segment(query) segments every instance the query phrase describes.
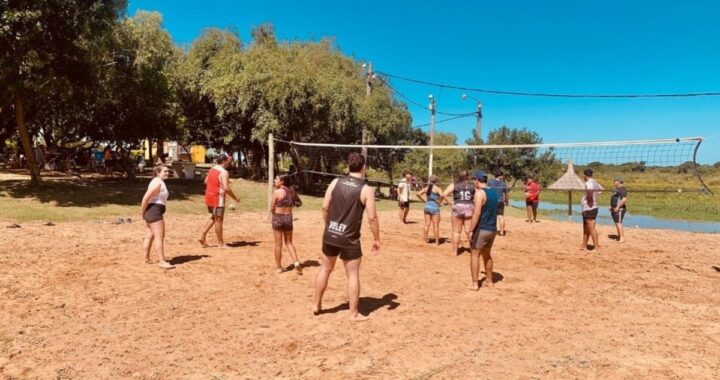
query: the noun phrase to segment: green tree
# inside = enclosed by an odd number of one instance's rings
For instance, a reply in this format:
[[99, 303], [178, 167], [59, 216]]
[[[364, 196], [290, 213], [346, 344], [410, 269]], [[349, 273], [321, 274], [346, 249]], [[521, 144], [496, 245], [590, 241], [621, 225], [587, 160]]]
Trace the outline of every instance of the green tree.
[[[466, 152], [460, 149], [435, 149], [433, 153], [433, 174], [439, 177], [439, 182], [450, 183], [461, 170], [470, 170], [471, 168], [468, 163]], [[404, 160], [395, 165], [395, 173], [399, 173], [406, 170], [410, 171], [422, 181], [426, 181], [429, 167], [429, 150], [425, 149], [416, 149], [406, 155]], [[444, 132], [438, 132], [435, 137], [435, 145], [457, 146], [457, 138], [455, 134]]]
[[[516, 181], [527, 175], [533, 175], [539, 178], [541, 183], [545, 185], [559, 177], [561, 169], [561, 163], [556, 160], [551, 149], [540, 153], [537, 148], [530, 147], [528, 148], [488, 149], [476, 149], [469, 153], [477, 158], [478, 165], [488, 172], [503, 171], [508, 179]], [[502, 126], [501, 128], [491, 131], [488, 135], [488, 145], [525, 145], [542, 144], [542, 139], [538, 133], [525, 129], [515, 129]], [[477, 136], [467, 142], [469, 144], [476, 144]]]
[[109, 31], [114, 22], [124, 10], [126, 5], [125, 0], [82, 1], [68, 0], [47, 0], [43, 1], [1, 1], [0, 13], [0, 82], [13, 100], [13, 110], [21, 143], [28, 158], [33, 186], [40, 184], [41, 179], [38, 166], [35, 158], [32, 137], [27, 124], [33, 120], [26, 119], [25, 109], [31, 107], [33, 93], [43, 93], [48, 85], [56, 81], [65, 79], [76, 85], [81, 85], [87, 81], [87, 74], [91, 68], [87, 58], [95, 40]]

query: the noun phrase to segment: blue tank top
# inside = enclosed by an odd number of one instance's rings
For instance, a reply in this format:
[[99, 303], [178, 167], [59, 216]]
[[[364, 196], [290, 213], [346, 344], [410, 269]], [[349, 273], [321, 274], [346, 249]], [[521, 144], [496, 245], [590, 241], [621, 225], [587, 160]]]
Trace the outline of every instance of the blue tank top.
[[493, 232], [497, 231], [497, 220], [498, 198], [497, 193], [494, 189], [487, 188], [483, 189], [486, 195], [486, 202], [482, 205], [480, 220], [476, 228], [476, 232], [480, 230]]
[[439, 209], [439, 205], [438, 201], [440, 196], [438, 193], [432, 192], [435, 188], [434, 184], [429, 190], [427, 194], [427, 200], [424, 206], [425, 209], [432, 210], [437, 210]]

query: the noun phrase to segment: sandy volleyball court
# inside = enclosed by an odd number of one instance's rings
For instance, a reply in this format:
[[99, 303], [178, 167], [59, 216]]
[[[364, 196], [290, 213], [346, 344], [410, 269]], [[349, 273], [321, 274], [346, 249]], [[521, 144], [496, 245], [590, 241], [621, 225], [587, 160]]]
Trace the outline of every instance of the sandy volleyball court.
[[[468, 254], [451, 258], [449, 242], [437, 247], [422, 243], [421, 224], [400, 225], [394, 212], [381, 213], [383, 253], [375, 258], [366, 253], [362, 273], [361, 313], [371, 316], [368, 322], [349, 324], [344, 294], [345, 278], [340, 265], [333, 274], [324, 304], [330, 312], [314, 318], [311, 312], [314, 274], [318, 271], [321, 224], [320, 211], [304, 210], [296, 213], [296, 244], [307, 267], [301, 277], [292, 271], [277, 276], [273, 271], [272, 234], [262, 214], [233, 212], [228, 217], [226, 234], [234, 249], [202, 248], [194, 241], [204, 216], [173, 216], [171, 206], [168, 218], [167, 253], [179, 267], [168, 272], [142, 263], [139, 251], [143, 225], [88, 222], [60, 223], [52, 228], [35, 221], [15, 230], [2, 227], [0, 263], [0, 377], [12, 379], [118, 379], [361, 378], [718, 378], [720, 371], [720, 265], [717, 235], [629, 229], [625, 245], [608, 240], [611, 228], [599, 227], [605, 249], [599, 254], [578, 251], [580, 225], [547, 221], [532, 226], [511, 217], [507, 236], [497, 238], [494, 251], [497, 287], [474, 292], [466, 290], [469, 281]], [[449, 219], [443, 214], [442, 235], [449, 238]], [[413, 208], [409, 220], [420, 221], [420, 212]], [[365, 225], [365, 245], [369, 248], [371, 234]]]

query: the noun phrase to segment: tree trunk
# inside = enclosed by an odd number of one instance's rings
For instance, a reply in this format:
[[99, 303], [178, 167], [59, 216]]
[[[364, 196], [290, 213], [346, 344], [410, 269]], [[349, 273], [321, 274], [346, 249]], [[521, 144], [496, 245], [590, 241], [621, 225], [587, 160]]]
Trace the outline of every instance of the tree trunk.
[[164, 150], [164, 139], [158, 139], [157, 142], [157, 156], [160, 161], [164, 163], [165, 163]]
[[28, 161], [28, 164], [31, 176], [31, 186], [35, 187], [40, 185], [41, 181], [40, 171], [38, 166], [32, 141], [25, 123], [24, 115], [23, 111], [22, 100], [18, 94], [15, 94], [14, 99], [15, 113], [19, 136]]

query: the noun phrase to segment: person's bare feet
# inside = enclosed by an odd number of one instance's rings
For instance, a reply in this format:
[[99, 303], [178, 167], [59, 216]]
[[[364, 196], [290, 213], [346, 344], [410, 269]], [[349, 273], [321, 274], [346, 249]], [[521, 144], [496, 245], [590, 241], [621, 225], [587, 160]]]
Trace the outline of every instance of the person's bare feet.
[[276, 274], [280, 274], [284, 272], [284, 269], [281, 267], [280, 267], [276, 269]]
[[588, 250], [587, 249], [587, 246], [583, 244], [581, 244], [581, 247], [580, 245], [579, 250], [584, 251]]
[[361, 314], [357, 313], [358, 314], [352, 315], [350, 316], [349, 320], [353, 322], [360, 322], [369, 320], [369, 317], [365, 316]]
[[200, 243], [203, 248], [207, 248], [208, 246], [208, 245], [205, 239], [201, 238], [199, 238], [198, 241]]
[[618, 241], [618, 243], [624, 243], [626, 240], [624, 238], [620, 238]]
[[175, 267], [175, 265], [173, 265], [166, 261], [160, 261], [158, 264], [159, 267], [165, 269], [174, 269]]
[[322, 312], [322, 307], [320, 306], [316, 306], [313, 310], [313, 315], [316, 316], [320, 315]]
[[492, 288], [494, 287], [494, 283], [490, 281], [486, 281], [483, 283], [483, 287]]
[[222, 243], [218, 245], [218, 248], [224, 249], [228, 249], [231, 248], [231, 247], [223, 243]]
[[476, 284], [473, 284], [469, 286], [468, 285], [468, 289], [473, 291], [477, 291], [481, 288], [480, 287], [478, 283], [474, 283]]
[[294, 265], [295, 270], [297, 271], [298, 275], [302, 275], [302, 266], [299, 262], [295, 262]]

